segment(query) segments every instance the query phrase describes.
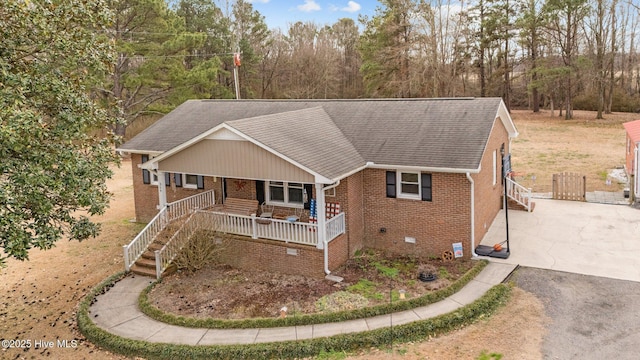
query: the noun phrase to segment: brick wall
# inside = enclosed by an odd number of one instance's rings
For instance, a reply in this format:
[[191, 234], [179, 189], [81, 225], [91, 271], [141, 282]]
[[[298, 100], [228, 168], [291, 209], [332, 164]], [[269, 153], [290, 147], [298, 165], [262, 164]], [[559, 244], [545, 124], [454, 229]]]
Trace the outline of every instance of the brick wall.
[[[314, 247], [261, 239], [252, 239], [248, 237], [230, 237], [221, 258], [225, 263], [235, 267], [255, 271], [268, 271], [286, 274], [302, 275], [319, 278], [324, 277], [323, 255], [323, 251]], [[298, 255], [292, 255], [287, 253], [288, 248], [290, 252], [296, 253]]]
[[[136, 221], [143, 222], [149, 222], [158, 212], [158, 208], [159, 201], [157, 185], [147, 184], [143, 184], [143, 178], [142, 171], [138, 166], [141, 162], [141, 154], [132, 154], [131, 159], [133, 179], [134, 199], [135, 205]], [[215, 190], [216, 203], [220, 201], [219, 197], [221, 196], [222, 182], [220, 178], [209, 177], [205, 177], [204, 185], [204, 189], [188, 189], [181, 187], [176, 187], [174, 181], [173, 176], [171, 176], [171, 183], [166, 190], [167, 202], [172, 202], [206, 191], [213, 189]]]
[[[503, 143], [505, 147], [505, 154], [509, 153], [509, 147], [508, 134], [501, 121], [497, 120], [494, 124], [485, 152], [481, 161], [481, 173], [471, 175], [474, 180], [475, 190], [475, 246], [479, 244], [491, 225], [495, 217], [501, 208], [502, 204], [503, 186], [501, 178], [501, 173], [502, 169], [500, 149]], [[496, 169], [496, 185], [493, 184], [493, 151], [496, 151], [497, 160]]]
[[361, 171], [342, 180], [335, 190], [335, 197], [329, 196], [325, 198], [326, 202], [338, 202], [341, 206], [341, 211], [345, 213], [346, 229], [347, 238], [346, 245], [349, 256], [353, 256], [356, 251], [364, 248], [364, 222], [363, 199], [363, 172]]
[[[444, 251], [452, 250], [452, 243], [462, 242], [465, 258], [470, 257], [470, 183], [464, 174], [432, 173], [432, 201], [424, 201], [386, 197], [386, 169], [364, 169], [363, 174], [364, 246], [383, 250], [393, 253], [412, 255], [420, 257], [441, 256]], [[415, 244], [405, 242], [405, 237], [412, 237], [416, 239]], [[381, 227], [386, 230], [381, 233]]]
[[256, 182], [252, 180], [235, 179], [231, 178], [226, 178], [226, 197], [245, 199], [256, 200]]

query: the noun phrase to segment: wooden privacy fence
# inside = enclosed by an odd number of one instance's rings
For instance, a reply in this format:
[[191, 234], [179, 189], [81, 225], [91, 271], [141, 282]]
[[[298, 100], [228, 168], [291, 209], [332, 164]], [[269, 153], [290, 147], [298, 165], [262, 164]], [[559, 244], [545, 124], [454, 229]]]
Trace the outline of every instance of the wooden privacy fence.
[[575, 173], [565, 172], [561, 173], [553, 174], [552, 187], [553, 199], [580, 201], [586, 201], [586, 176]]

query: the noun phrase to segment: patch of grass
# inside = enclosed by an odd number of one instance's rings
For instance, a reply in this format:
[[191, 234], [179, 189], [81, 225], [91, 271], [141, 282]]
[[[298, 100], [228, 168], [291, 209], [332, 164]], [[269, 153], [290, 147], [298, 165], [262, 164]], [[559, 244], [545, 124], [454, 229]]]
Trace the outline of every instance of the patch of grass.
[[367, 279], [360, 279], [357, 283], [346, 288], [348, 291], [364, 296], [365, 298], [379, 300], [383, 299], [383, 295], [377, 292], [376, 291], [378, 285], [374, 282]]
[[439, 277], [442, 279], [450, 279], [451, 277], [450, 273], [448, 271], [445, 267], [440, 267], [438, 270]]
[[386, 277], [393, 279], [397, 277], [400, 271], [396, 268], [390, 267], [384, 265], [380, 262], [377, 261], [372, 264], [376, 269], [379, 273]]
[[498, 353], [493, 353], [487, 354], [486, 351], [482, 351], [480, 355], [475, 359], [478, 360], [498, 360], [502, 359], [503, 355]]
[[606, 181], [608, 176], [608, 171], [606, 170], [602, 170], [598, 172], [599, 179], [600, 178], [602, 181]]
[[326, 351], [322, 350], [315, 358], [315, 359], [322, 360], [339, 360], [346, 359], [348, 354], [344, 351]]

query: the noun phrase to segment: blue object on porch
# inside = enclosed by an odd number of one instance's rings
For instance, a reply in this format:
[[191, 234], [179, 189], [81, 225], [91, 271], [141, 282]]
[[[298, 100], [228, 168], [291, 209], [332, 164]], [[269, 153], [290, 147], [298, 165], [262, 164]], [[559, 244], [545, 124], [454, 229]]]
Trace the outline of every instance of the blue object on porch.
[[312, 198], [310, 201], [310, 213], [309, 217], [315, 219], [317, 218], [317, 211], [316, 204], [316, 200]]

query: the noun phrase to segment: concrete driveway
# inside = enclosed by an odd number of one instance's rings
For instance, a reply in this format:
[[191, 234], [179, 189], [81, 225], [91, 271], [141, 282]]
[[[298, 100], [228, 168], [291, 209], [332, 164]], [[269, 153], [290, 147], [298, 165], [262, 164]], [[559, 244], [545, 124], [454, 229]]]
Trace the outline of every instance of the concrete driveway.
[[[543, 199], [535, 199], [536, 206], [534, 212], [529, 213], [517, 210], [509, 210], [510, 258], [503, 260], [493, 258], [490, 260], [523, 266], [640, 282], [640, 211], [624, 205], [612, 205]], [[491, 246], [506, 240], [505, 213], [501, 210], [480, 244]]]

